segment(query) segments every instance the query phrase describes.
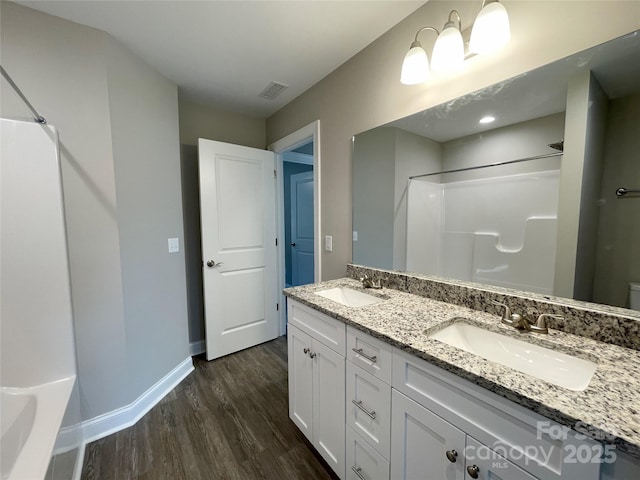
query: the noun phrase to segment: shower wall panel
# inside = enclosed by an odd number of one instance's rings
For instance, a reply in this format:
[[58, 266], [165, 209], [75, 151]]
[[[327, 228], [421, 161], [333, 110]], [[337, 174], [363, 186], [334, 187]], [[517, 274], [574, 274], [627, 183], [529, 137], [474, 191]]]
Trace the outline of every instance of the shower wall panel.
[[407, 259], [407, 270], [542, 293], [553, 293], [553, 285], [556, 245], [559, 171], [550, 171], [441, 184], [412, 180], [409, 189]]

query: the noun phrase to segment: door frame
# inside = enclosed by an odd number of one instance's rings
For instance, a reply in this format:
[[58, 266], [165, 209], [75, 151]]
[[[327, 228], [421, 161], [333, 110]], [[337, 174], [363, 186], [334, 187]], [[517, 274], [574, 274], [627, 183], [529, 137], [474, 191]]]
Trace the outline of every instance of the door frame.
[[280, 335], [284, 335], [286, 331], [286, 302], [281, 290], [285, 286], [286, 274], [284, 237], [285, 239], [283, 160], [283, 153], [296, 148], [313, 140], [313, 166], [314, 178], [313, 182], [314, 200], [314, 282], [321, 281], [321, 216], [321, 172], [320, 167], [321, 163], [320, 148], [320, 120], [317, 120], [268, 145], [268, 149], [276, 154], [277, 206], [278, 256], [279, 306], [279, 312]]

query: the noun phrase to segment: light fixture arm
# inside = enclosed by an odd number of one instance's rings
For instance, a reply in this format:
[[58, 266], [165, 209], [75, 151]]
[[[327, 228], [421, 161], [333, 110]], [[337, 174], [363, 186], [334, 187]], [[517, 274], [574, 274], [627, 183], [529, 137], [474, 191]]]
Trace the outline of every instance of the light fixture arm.
[[420, 28], [415, 36], [414, 42], [412, 43], [410, 48], [412, 48], [416, 46], [421, 46], [419, 40], [418, 42], [418, 37], [423, 31], [428, 30], [435, 32], [437, 36], [441, 33], [436, 29], [436, 28], [428, 26]]
[[455, 26], [455, 23], [452, 17], [455, 14], [457, 17], [458, 30], [462, 33], [461, 22], [461, 17], [458, 11], [454, 9], [449, 13], [448, 20], [443, 29], [443, 30], [451, 26]]

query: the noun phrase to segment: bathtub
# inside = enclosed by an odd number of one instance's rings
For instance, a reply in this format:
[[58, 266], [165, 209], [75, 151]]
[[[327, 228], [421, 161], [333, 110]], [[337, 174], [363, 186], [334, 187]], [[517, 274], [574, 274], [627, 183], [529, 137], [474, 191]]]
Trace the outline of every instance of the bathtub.
[[0, 457], [1, 480], [29, 480], [45, 478], [51, 455], [75, 380], [75, 376], [27, 388], [1, 387], [0, 403], [1, 419]]

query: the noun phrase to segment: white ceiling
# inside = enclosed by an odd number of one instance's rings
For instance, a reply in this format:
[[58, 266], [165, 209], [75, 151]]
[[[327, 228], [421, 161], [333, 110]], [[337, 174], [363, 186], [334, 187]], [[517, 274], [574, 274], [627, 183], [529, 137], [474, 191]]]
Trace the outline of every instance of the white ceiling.
[[[159, 0], [115, 1], [91, 0], [77, 1], [18, 1], [20, 4], [82, 24], [106, 31], [179, 86], [181, 92], [187, 99], [208, 104], [221, 109], [265, 119], [312, 86], [426, 2], [425, 1], [393, 0], [313, 0], [275, 1]], [[290, 86], [274, 101], [257, 97], [272, 80]]]

